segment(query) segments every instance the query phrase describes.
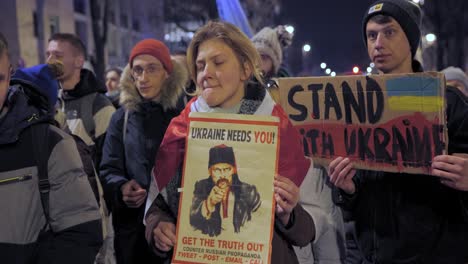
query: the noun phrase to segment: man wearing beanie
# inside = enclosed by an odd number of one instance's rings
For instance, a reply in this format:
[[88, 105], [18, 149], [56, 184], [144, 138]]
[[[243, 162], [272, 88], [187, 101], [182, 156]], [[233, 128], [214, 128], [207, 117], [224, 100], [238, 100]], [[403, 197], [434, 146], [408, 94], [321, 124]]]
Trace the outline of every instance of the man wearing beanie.
[[[468, 160], [455, 153], [468, 153], [468, 108], [463, 96], [459, 90], [453, 87], [447, 87], [446, 94], [447, 107], [448, 149], [449, 155], [436, 156], [432, 162], [432, 175], [381, 172], [375, 171], [353, 170], [351, 161], [347, 158], [337, 158], [329, 164], [330, 180], [337, 188], [333, 200], [350, 213], [355, 222], [354, 234], [358, 250], [364, 260], [349, 263], [468, 263]], [[363, 34], [370, 58], [381, 74], [404, 74], [423, 71], [421, 65], [413, 58], [420, 40], [420, 30], [421, 12], [418, 6], [411, 1], [403, 0], [385, 0], [375, 2], [366, 11], [363, 21]]]
[[260, 196], [255, 186], [240, 181], [238, 174], [233, 148], [225, 145], [219, 145], [211, 148], [209, 152], [209, 157], [208, 172], [210, 176], [206, 179], [196, 182], [194, 190], [194, 195], [190, 215], [190, 224], [197, 230], [210, 236], [217, 236], [222, 232], [233, 232], [238, 233], [243, 225], [252, 218], [252, 213], [258, 209], [261, 203]]
[[119, 86], [121, 91], [120, 98], [120, 107], [112, 117], [107, 133], [103, 150], [103, 158], [100, 169], [100, 174], [103, 184], [106, 200], [112, 210], [112, 217], [115, 234], [115, 248], [117, 264], [146, 263], [161, 263], [162, 261], [152, 252], [145, 239], [145, 228], [143, 221], [147, 194], [151, 181], [151, 170], [154, 164], [155, 157], [167, 128], [173, 117], [177, 116], [181, 109], [177, 109], [177, 102], [183, 94], [183, 89], [188, 79], [188, 75], [183, 65], [171, 59], [169, 50], [165, 44], [158, 40], [152, 39], [146, 39], [137, 43], [131, 50], [128, 63], [123, 72]]

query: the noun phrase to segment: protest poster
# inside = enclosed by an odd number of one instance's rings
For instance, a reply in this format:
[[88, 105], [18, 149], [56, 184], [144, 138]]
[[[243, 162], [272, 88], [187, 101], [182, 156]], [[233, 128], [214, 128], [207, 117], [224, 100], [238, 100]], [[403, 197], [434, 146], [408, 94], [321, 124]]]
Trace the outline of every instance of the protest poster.
[[271, 116], [201, 113], [191, 113], [187, 138], [177, 224], [177, 242], [174, 248], [172, 263], [270, 263], [275, 208], [274, 203], [273, 181], [277, 170], [277, 159], [279, 148], [279, 119]]
[[278, 78], [280, 103], [287, 113], [290, 120], [302, 136], [305, 155], [314, 157], [314, 162], [325, 165], [338, 156], [348, 157], [354, 161], [357, 168], [393, 172], [421, 173], [430, 174], [431, 161], [434, 156], [445, 153], [448, 143], [445, 109], [445, 81], [443, 73], [428, 72], [415, 74], [321, 77], [293, 78]]

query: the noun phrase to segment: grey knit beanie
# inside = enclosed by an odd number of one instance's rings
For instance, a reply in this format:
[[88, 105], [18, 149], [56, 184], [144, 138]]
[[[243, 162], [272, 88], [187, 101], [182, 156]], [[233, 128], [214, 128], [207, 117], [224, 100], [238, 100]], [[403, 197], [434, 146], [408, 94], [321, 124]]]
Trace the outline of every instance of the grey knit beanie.
[[468, 78], [464, 72], [459, 68], [450, 66], [442, 71], [445, 75], [447, 81], [454, 80], [458, 81], [464, 85], [465, 86], [465, 90], [468, 91]]

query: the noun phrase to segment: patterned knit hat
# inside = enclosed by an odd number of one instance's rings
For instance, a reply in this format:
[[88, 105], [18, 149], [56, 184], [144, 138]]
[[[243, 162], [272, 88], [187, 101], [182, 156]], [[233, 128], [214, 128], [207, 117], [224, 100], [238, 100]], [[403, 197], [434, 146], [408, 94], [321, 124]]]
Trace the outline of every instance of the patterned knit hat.
[[273, 63], [273, 68], [275, 73], [277, 73], [282, 62], [283, 58], [282, 50], [291, 44], [293, 35], [285, 30], [284, 26], [280, 25], [274, 29], [266, 27], [259, 31], [252, 39], [253, 43], [260, 55], [266, 55], [270, 57]]
[[137, 43], [132, 49], [130, 54], [129, 61], [130, 67], [133, 67], [133, 60], [136, 56], [145, 54], [150, 55], [156, 58], [161, 62], [168, 73], [171, 74], [173, 69], [173, 65], [171, 60], [170, 53], [168, 48], [165, 44], [160, 41], [153, 39], [146, 39]]
[[208, 168], [218, 163], [226, 163], [230, 164], [235, 167], [236, 167], [236, 163], [234, 154], [233, 149], [232, 147], [229, 147], [223, 144], [221, 145], [215, 146], [210, 149], [209, 154], [209, 161]]
[[420, 42], [421, 36], [420, 28], [421, 22], [421, 11], [418, 5], [408, 0], [380, 0], [373, 3], [367, 11], [364, 17], [362, 25], [363, 31], [363, 36], [366, 47], [367, 47], [367, 40], [366, 31], [367, 23], [371, 17], [381, 14], [390, 16], [397, 21], [405, 33], [410, 45], [412, 57], [415, 55]]

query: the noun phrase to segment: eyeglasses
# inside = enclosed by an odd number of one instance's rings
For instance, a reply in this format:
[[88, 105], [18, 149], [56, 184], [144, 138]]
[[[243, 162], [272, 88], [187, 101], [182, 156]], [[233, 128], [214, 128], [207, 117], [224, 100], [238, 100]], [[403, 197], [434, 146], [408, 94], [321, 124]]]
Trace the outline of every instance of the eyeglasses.
[[138, 78], [142, 76], [145, 71], [147, 73], [145, 74], [154, 75], [155, 75], [159, 73], [163, 70], [163, 66], [156, 64], [151, 64], [145, 68], [141, 66], [134, 66], [132, 69], [132, 75], [134, 78]]

